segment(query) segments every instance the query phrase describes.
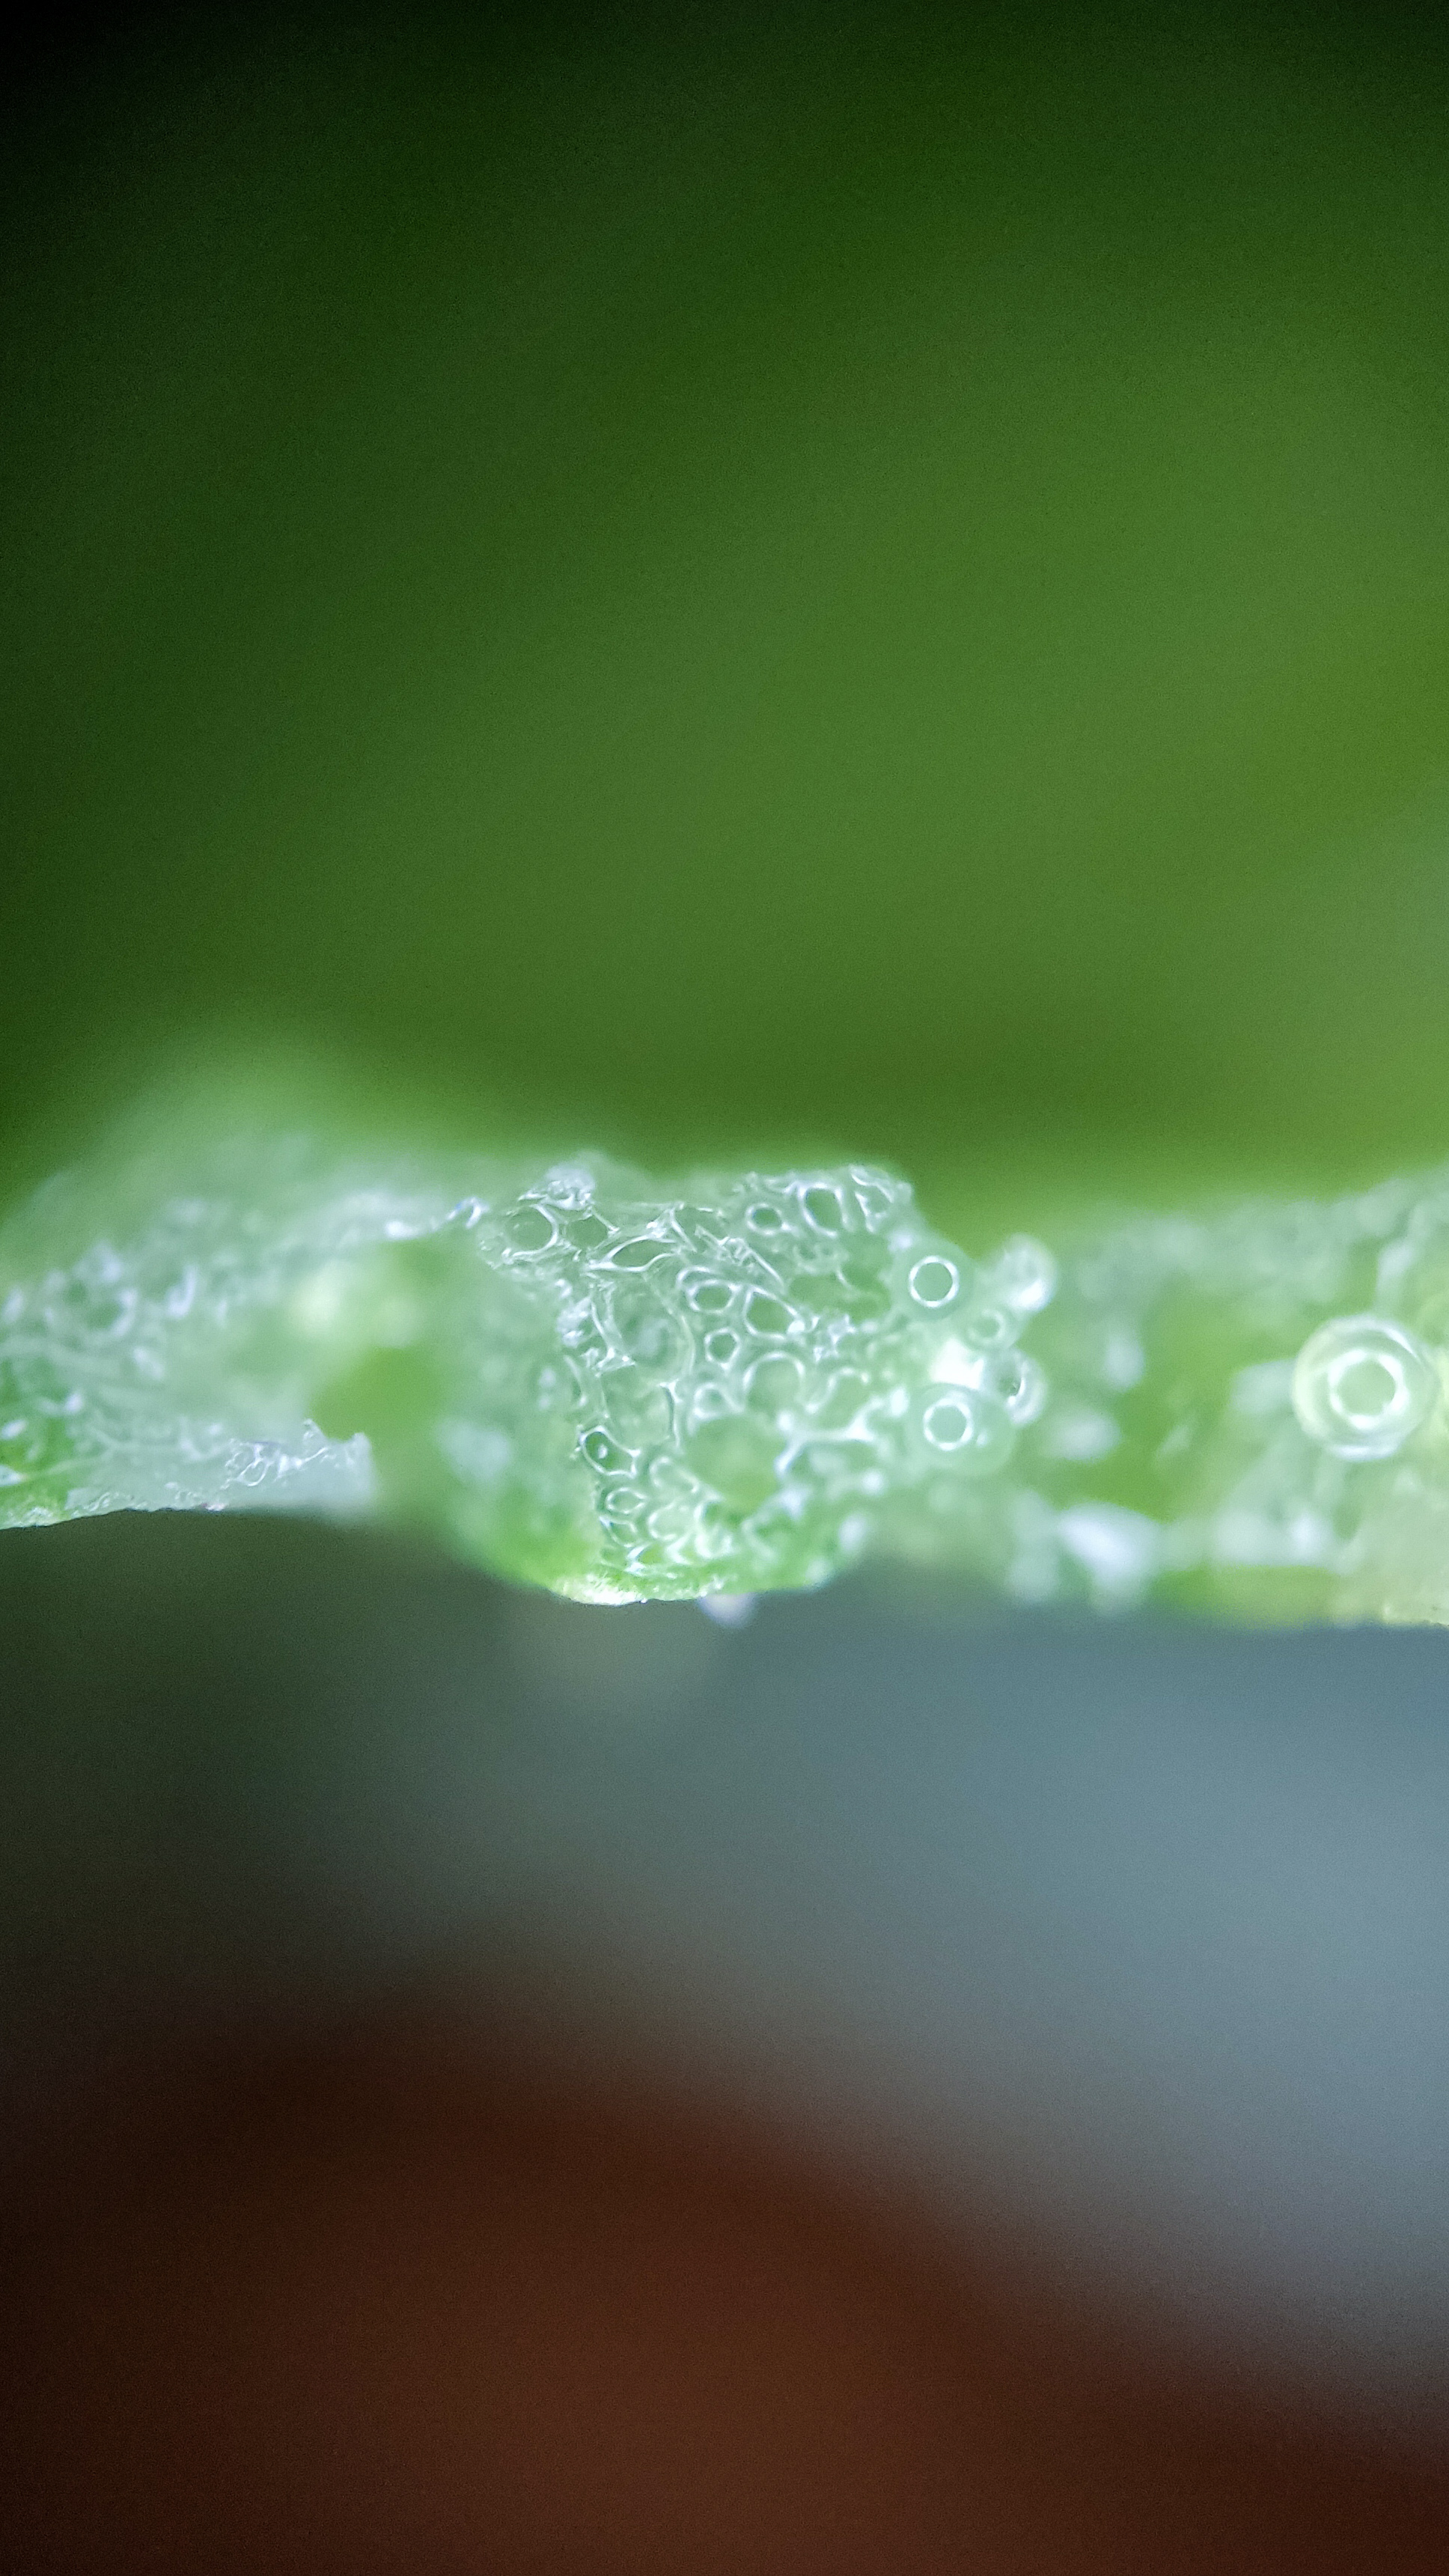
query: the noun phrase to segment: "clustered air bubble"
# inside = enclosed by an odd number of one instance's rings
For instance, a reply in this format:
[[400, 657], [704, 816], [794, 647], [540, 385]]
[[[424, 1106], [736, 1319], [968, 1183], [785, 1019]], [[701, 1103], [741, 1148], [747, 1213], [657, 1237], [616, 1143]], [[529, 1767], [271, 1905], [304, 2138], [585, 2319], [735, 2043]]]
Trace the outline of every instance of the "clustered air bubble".
[[1321, 1205], [1255, 1202], [1208, 1215], [1118, 1217], [1046, 1245], [1020, 1234], [977, 1261], [930, 1228], [903, 1180], [869, 1167], [700, 1177], [670, 1189], [589, 1155], [529, 1167], [348, 1149], [315, 1130], [229, 1140], [174, 1116], [146, 1151], [52, 1183], [0, 1236], [0, 1523], [28, 1525], [118, 1508], [287, 1508], [384, 1517], [427, 1528], [472, 1562], [591, 1601], [719, 1595], [816, 1584], [870, 1554], [988, 1581], [1019, 1600], [1124, 1607], [1157, 1590], [1246, 1614], [1449, 1618], [1449, 1171]]

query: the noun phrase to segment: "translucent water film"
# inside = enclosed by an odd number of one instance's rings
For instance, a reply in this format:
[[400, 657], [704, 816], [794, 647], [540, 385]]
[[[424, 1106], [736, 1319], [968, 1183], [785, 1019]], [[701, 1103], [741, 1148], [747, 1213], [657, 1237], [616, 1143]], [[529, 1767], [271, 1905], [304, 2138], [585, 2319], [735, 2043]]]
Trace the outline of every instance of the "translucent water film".
[[1125, 1608], [1156, 1595], [1245, 1616], [1437, 1620], [1449, 1615], [1449, 1170], [1320, 1204], [1260, 1201], [1189, 1215], [1115, 1213], [1048, 1244], [1020, 1234], [971, 1256], [928, 1224], [904, 1179], [867, 1166], [706, 1175], [669, 1187], [590, 1154], [537, 1163], [358, 1147], [311, 1126], [236, 1137], [192, 1123], [184, 1143], [116, 1154], [51, 1181], [0, 1233], [0, 1525], [29, 1526], [117, 1509], [264, 1507], [374, 1517], [424, 1529], [471, 1562], [588, 1602], [721, 1596], [816, 1584], [869, 1557], [958, 1572], [1023, 1601]]

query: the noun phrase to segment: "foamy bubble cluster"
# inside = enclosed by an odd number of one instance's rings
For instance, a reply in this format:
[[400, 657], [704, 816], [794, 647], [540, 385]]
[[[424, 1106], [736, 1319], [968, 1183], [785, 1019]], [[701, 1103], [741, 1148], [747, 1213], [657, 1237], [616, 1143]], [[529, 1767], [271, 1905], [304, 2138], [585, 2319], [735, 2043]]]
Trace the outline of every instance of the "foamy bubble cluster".
[[[909, 1496], [929, 1511], [1001, 1472], [1044, 1390], [1017, 1337], [1051, 1288], [1048, 1256], [1020, 1242], [980, 1267], [932, 1232], [902, 1181], [863, 1167], [705, 1182], [665, 1197], [628, 1172], [583, 1158], [530, 1175], [338, 1166], [298, 1139], [222, 1150], [128, 1234], [113, 1233], [9, 1292], [0, 1338], [0, 1512], [25, 1522], [127, 1506], [263, 1503], [387, 1510], [433, 1523], [470, 1556], [595, 1600], [818, 1583], [863, 1552]], [[52, 1226], [85, 1212], [84, 1179], [52, 1191]]]
[[1020, 1600], [1128, 1605], [1154, 1590], [1260, 1615], [1449, 1617], [1449, 1172], [1316, 1206], [1259, 1202], [1200, 1217], [1124, 1216], [1043, 1244], [1022, 1234], [975, 1260], [929, 1226], [903, 1180], [866, 1166], [698, 1178], [671, 1190], [591, 1156], [530, 1166], [339, 1150], [318, 1133], [209, 1139], [191, 1123], [192, 1146], [161, 1142], [52, 1184], [0, 1236], [0, 1523], [29, 1525], [113, 1509], [266, 1507], [377, 1515], [429, 1529], [470, 1560], [590, 1601], [719, 1595], [818, 1583], [866, 1555], [889, 1555], [986, 1579]]

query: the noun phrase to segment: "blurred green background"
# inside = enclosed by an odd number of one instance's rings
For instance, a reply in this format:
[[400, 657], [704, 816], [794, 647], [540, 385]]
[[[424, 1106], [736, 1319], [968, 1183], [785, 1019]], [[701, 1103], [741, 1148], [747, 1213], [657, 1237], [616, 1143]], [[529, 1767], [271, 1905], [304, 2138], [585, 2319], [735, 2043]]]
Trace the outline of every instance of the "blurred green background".
[[751, 14], [352, 13], [295, 26], [135, 20], [35, 61], [11, 90], [3, 189], [3, 1185], [18, 1188], [158, 1067], [320, 1047], [409, 1115], [475, 1135], [517, 1118], [645, 1156], [832, 1149], [897, 1158], [937, 1203], [1029, 1221], [1062, 1196], [1277, 1181], [1323, 1186], [1449, 1150], [1449, 61], [1433, 29], [1368, 11], [944, 12], [787, 6]]

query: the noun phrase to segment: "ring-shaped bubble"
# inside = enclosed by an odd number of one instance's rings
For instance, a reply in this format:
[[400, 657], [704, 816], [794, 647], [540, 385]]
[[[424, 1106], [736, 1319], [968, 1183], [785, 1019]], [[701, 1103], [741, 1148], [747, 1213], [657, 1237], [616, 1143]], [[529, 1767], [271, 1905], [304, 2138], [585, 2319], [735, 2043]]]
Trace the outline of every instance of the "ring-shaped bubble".
[[550, 1212], [536, 1202], [526, 1201], [515, 1210], [509, 1221], [507, 1231], [510, 1248], [516, 1253], [534, 1255], [549, 1249], [558, 1238], [558, 1227]]
[[579, 1445], [582, 1453], [591, 1465], [601, 1472], [617, 1473], [629, 1465], [629, 1453], [600, 1425], [581, 1434]]
[[1000, 1401], [987, 1389], [967, 1389], [954, 1385], [915, 1396], [900, 1427], [905, 1436], [904, 1458], [914, 1462], [914, 1473], [929, 1464], [975, 1481], [992, 1476], [1004, 1466], [1014, 1450], [1017, 1433]]
[[954, 1394], [939, 1398], [928, 1407], [922, 1419], [922, 1433], [932, 1447], [947, 1453], [966, 1447], [974, 1436], [975, 1422], [969, 1399]]
[[804, 1372], [799, 1361], [791, 1353], [770, 1353], [755, 1362], [749, 1371], [745, 1382], [747, 1399], [754, 1410], [776, 1417], [799, 1403], [804, 1385]]
[[732, 1282], [709, 1273], [692, 1273], [682, 1284], [687, 1301], [696, 1312], [707, 1315], [718, 1315], [727, 1309], [735, 1292]]
[[966, 1318], [963, 1328], [967, 1338], [977, 1349], [987, 1352], [1001, 1352], [1011, 1347], [1019, 1327], [1018, 1319], [1003, 1306], [980, 1306]]
[[1292, 1385], [1293, 1407], [1302, 1428], [1337, 1457], [1363, 1461], [1392, 1456], [1426, 1421], [1440, 1398], [1440, 1382], [1430, 1354], [1417, 1337], [1398, 1324], [1370, 1314], [1333, 1319], [1308, 1339], [1295, 1361]]
[[951, 1304], [959, 1293], [961, 1282], [960, 1272], [956, 1264], [942, 1255], [930, 1254], [919, 1259], [910, 1270], [908, 1281], [910, 1292], [917, 1303], [931, 1311], [938, 1311]]
[[808, 1221], [819, 1232], [829, 1235], [839, 1234], [844, 1229], [845, 1215], [840, 1192], [829, 1184], [815, 1184], [802, 1191], [801, 1204]]
[[750, 1333], [769, 1338], [783, 1337], [789, 1332], [794, 1319], [789, 1308], [766, 1291], [754, 1290], [748, 1298], [744, 1310], [745, 1325]]

